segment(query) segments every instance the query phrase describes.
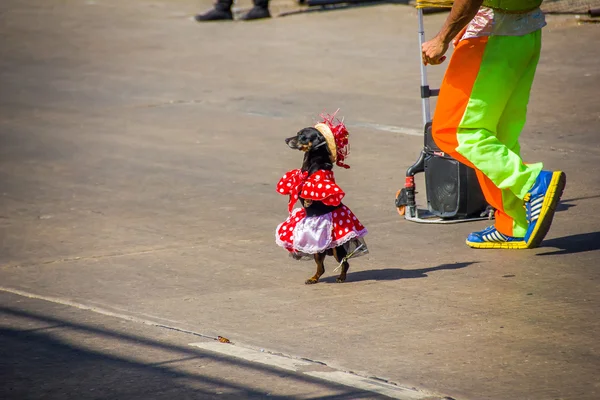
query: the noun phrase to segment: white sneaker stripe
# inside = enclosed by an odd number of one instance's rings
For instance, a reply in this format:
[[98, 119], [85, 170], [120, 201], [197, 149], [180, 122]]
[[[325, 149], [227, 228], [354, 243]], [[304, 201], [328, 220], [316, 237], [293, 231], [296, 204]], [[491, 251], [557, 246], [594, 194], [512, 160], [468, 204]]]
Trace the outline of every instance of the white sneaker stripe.
[[544, 198], [544, 196], [542, 196], [540, 197], [535, 199], [530, 202], [533, 205], [543, 202]]
[[538, 207], [530, 210], [530, 217], [533, 218], [539, 216], [541, 213], [542, 207], [540, 206]]
[[507, 240], [506, 239], [503, 234], [497, 231], [494, 231], [489, 233], [482, 236], [482, 239], [486, 242], [504, 242]]

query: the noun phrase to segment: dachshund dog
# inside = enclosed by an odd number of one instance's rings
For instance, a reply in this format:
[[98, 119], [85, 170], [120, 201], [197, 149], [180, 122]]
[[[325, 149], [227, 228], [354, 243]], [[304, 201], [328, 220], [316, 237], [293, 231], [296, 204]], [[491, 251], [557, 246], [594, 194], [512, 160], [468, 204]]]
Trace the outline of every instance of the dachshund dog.
[[[301, 171], [306, 172], [309, 177], [318, 171], [332, 171], [333, 165], [325, 138], [318, 130], [312, 127], [308, 127], [299, 131], [295, 136], [285, 139], [285, 143], [292, 149], [299, 150], [305, 153], [304, 154]], [[316, 284], [325, 271], [324, 261], [327, 255], [334, 257], [337, 262], [342, 264], [341, 274], [337, 277], [336, 282], [340, 283], [345, 281], [347, 273], [349, 269], [349, 263], [345, 259], [347, 255], [346, 248], [342, 245], [315, 254], [313, 255], [317, 267], [316, 272], [313, 276], [305, 281], [305, 284]], [[334, 210], [344, 206], [340, 203], [337, 205], [327, 205], [320, 201], [303, 198], [300, 194], [298, 199], [301, 203], [306, 213], [306, 217], [310, 217], [321, 216], [333, 212]]]

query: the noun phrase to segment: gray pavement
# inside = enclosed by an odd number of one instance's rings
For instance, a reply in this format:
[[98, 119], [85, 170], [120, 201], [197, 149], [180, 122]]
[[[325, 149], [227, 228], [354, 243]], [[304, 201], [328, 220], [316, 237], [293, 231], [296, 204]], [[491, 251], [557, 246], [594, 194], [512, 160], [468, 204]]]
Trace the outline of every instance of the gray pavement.
[[[0, 372], [3, 382], [0, 386], [0, 398], [5, 399], [242, 399], [367, 399], [387, 397], [310, 377], [305, 373], [291, 372], [261, 363], [250, 362], [197, 348], [189, 343], [204, 344], [210, 340], [189, 333], [167, 330], [79, 309], [74, 307], [0, 292], [2, 303], [0, 307], [0, 345], [3, 350], [0, 362]], [[318, 365], [311, 370], [326, 369]], [[225, 348], [233, 344], [219, 344]]]
[[[256, 348], [322, 362], [332, 369], [376, 377], [441, 398], [470, 399], [592, 400], [600, 397], [598, 330], [600, 220], [596, 211], [600, 203], [600, 96], [600, 54], [598, 25], [577, 25], [572, 18], [552, 17], [545, 31], [543, 53], [531, 99], [529, 120], [521, 142], [525, 158], [568, 173], [567, 189], [549, 235], [541, 248], [529, 251], [476, 251], [466, 248], [463, 238], [486, 223], [426, 227], [400, 220], [393, 206], [394, 196], [421, 147], [423, 138], [409, 134], [420, 128], [419, 77], [415, 11], [406, 5], [385, 5], [306, 13], [252, 23], [196, 24], [189, 16], [210, 6], [210, 1], [160, 1], [6, 0], [0, 3], [0, 286], [5, 290], [105, 310], [137, 320], [154, 321], [211, 338], [222, 335], [244, 348]], [[274, 227], [286, 217], [286, 200], [273, 191], [280, 174], [299, 165], [299, 155], [286, 149], [281, 139], [312, 123], [319, 113], [340, 107], [352, 132], [350, 170], [335, 173], [347, 194], [346, 202], [368, 228], [369, 256], [352, 261], [347, 283], [335, 284], [332, 262], [323, 283], [308, 287], [302, 282], [313, 273], [313, 264], [293, 262], [274, 243]], [[88, 356], [61, 355], [66, 346], [87, 347], [85, 340], [74, 334], [52, 339], [43, 332], [27, 332], [26, 320], [38, 320], [41, 328], [68, 317], [69, 324], [115, 325], [89, 310], [54, 309], [48, 302], [28, 300], [21, 306], [13, 293], [3, 295], [2, 339], [15, 365], [3, 365], [2, 390], [6, 390], [10, 371], [37, 371], [32, 348], [75, 365], [96, 356], [110, 370], [111, 344], [86, 349]], [[149, 346], [129, 349], [120, 358], [119, 373], [106, 379], [123, 392], [101, 392], [94, 398], [135, 398], [140, 384], [119, 378], [128, 374], [144, 382], [164, 381], [185, 398], [212, 398], [218, 385], [177, 381], [138, 364], [161, 362], [184, 352], [173, 348], [158, 358]], [[354, 392], [315, 381], [297, 383], [295, 375], [270, 385], [261, 381], [260, 374], [272, 374], [245, 364], [242, 368], [215, 362], [209, 374], [232, 371], [234, 396], [263, 396], [275, 387], [279, 395], [302, 399]], [[132, 322], [120, 333], [140, 335], [155, 344], [187, 346], [187, 338], [165, 337], [164, 329]], [[18, 398], [34, 398], [53, 382], [20, 372], [17, 379], [26, 379]], [[87, 385], [56, 375], [61, 387], [83, 391]], [[427, 32], [432, 35], [445, 16], [427, 16]], [[443, 67], [429, 70], [434, 86], [443, 74]], [[293, 3], [275, 2], [274, 11], [295, 9]], [[202, 374], [194, 364], [185, 373]], [[423, 205], [424, 189], [421, 176], [419, 197]]]

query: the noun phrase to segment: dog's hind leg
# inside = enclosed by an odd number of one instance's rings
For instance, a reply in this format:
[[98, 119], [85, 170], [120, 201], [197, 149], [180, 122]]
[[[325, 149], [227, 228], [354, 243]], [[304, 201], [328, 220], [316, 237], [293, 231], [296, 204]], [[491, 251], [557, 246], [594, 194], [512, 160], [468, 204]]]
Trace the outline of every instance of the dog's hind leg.
[[325, 271], [324, 264], [324, 260], [326, 256], [326, 253], [317, 253], [319, 254], [314, 254], [314, 258], [317, 265], [317, 270], [314, 276], [305, 281], [305, 284], [316, 284], [321, 276], [323, 275]]
[[[333, 254], [338, 263], [341, 263], [344, 258], [348, 254], [343, 246], [339, 246], [335, 248], [334, 247]], [[342, 270], [340, 274], [336, 280], [336, 282], [341, 283], [345, 281], [346, 279], [346, 275], [349, 268], [349, 263], [345, 260], [342, 265]]]

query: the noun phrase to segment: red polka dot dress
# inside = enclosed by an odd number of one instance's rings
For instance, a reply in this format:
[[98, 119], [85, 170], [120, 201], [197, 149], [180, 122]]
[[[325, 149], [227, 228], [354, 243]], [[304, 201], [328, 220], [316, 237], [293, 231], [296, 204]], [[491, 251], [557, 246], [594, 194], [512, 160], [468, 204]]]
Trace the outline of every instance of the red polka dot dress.
[[[333, 171], [320, 170], [309, 176], [306, 172], [296, 169], [286, 173], [279, 181], [277, 185], [277, 192], [283, 195], [289, 195], [290, 200], [288, 205], [289, 217], [276, 228], [276, 243], [293, 254], [308, 255], [322, 252], [328, 249], [347, 244], [352, 241], [356, 241], [363, 237], [367, 234], [367, 230], [349, 208], [341, 203], [345, 193], [335, 182]], [[333, 210], [322, 215], [308, 216], [305, 208], [293, 208], [299, 199], [305, 206], [309, 206], [317, 200]], [[362, 247], [367, 246], [361, 241]]]

